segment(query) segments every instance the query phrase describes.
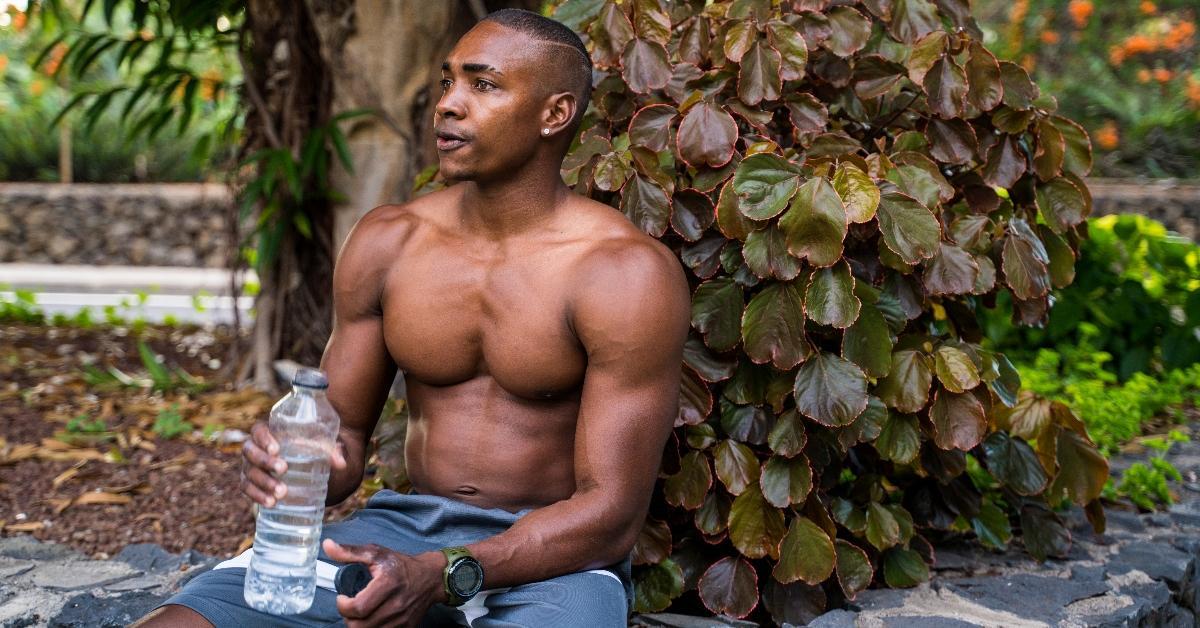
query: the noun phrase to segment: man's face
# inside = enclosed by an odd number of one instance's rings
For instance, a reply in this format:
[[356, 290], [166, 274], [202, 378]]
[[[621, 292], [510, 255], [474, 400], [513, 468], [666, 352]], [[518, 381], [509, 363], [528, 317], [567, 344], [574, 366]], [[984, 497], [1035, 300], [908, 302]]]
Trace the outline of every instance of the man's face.
[[442, 72], [443, 93], [436, 106], [434, 125], [441, 172], [444, 178], [458, 180], [486, 180], [505, 173], [529, 159], [538, 145], [545, 91], [539, 88], [538, 67], [539, 44], [521, 33], [492, 22], [482, 22], [463, 36], [449, 55]]

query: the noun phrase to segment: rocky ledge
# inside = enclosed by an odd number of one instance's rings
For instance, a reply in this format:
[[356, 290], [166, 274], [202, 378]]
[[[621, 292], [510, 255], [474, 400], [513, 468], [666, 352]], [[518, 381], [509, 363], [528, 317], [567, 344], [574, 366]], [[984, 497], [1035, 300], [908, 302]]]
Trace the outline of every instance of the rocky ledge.
[[[1179, 501], [1164, 512], [1142, 514], [1110, 509], [1106, 533], [1095, 535], [1079, 511], [1068, 515], [1075, 543], [1067, 559], [1036, 563], [1016, 545], [1003, 552], [990, 551], [968, 542], [938, 547], [932, 582], [910, 590], [879, 589], [862, 592], [850, 606], [813, 617], [808, 625], [813, 628], [1120, 627], [1200, 627], [1200, 446], [1194, 425], [1192, 440], [1174, 444], [1167, 457], [1182, 473], [1183, 481], [1171, 485]], [[0, 628], [35, 626], [106, 628], [125, 625], [149, 611], [188, 580], [213, 566], [219, 559], [189, 551], [175, 556], [152, 544], [129, 545], [112, 560], [92, 560], [64, 546], [20, 536], [0, 540]], [[754, 625], [733, 619], [692, 617], [661, 613], [634, 617], [634, 625], [701, 628]], [[1113, 472], [1119, 474], [1135, 457], [1114, 459]]]

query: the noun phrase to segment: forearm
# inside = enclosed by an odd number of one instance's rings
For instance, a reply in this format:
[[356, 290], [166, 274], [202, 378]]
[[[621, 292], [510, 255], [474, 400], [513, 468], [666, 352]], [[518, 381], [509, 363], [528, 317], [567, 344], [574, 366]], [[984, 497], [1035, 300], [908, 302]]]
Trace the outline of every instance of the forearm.
[[362, 483], [365, 467], [366, 445], [358, 445], [357, 435], [348, 436], [343, 432], [337, 439], [346, 461], [346, 466], [342, 468], [331, 468], [327, 489], [326, 506], [334, 506], [341, 503], [354, 494]]
[[631, 550], [644, 518], [646, 505], [615, 505], [598, 491], [576, 495], [571, 498], [534, 511], [523, 517], [508, 530], [498, 535], [467, 547], [485, 569], [485, 588], [512, 586], [543, 580], [568, 573], [609, 566], [624, 559]]

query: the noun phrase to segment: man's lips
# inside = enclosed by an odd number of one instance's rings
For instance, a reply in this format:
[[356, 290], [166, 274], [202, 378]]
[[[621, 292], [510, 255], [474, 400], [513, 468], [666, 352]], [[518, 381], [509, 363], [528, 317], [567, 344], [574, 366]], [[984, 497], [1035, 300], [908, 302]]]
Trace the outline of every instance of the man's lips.
[[461, 147], [467, 143], [467, 139], [457, 134], [440, 131], [436, 133], [436, 146], [439, 151], [450, 151]]

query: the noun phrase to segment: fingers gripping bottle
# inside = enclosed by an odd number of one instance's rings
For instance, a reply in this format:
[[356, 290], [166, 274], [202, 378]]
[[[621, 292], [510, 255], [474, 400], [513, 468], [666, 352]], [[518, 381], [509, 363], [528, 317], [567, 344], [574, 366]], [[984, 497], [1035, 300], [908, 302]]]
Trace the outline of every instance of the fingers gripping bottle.
[[259, 506], [256, 522], [252, 559], [245, 575], [244, 598], [252, 608], [277, 615], [299, 614], [310, 608], [315, 593], [316, 567], [327, 490], [331, 456], [339, 429], [339, 417], [327, 398], [328, 379], [322, 371], [301, 368], [292, 379], [293, 391], [274, 404], [269, 417], [269, 431], [279, 446], [279, 455], [286, 461], [286, 471], [281, 479], [287, 486], [286, 495], [271, 508]]

